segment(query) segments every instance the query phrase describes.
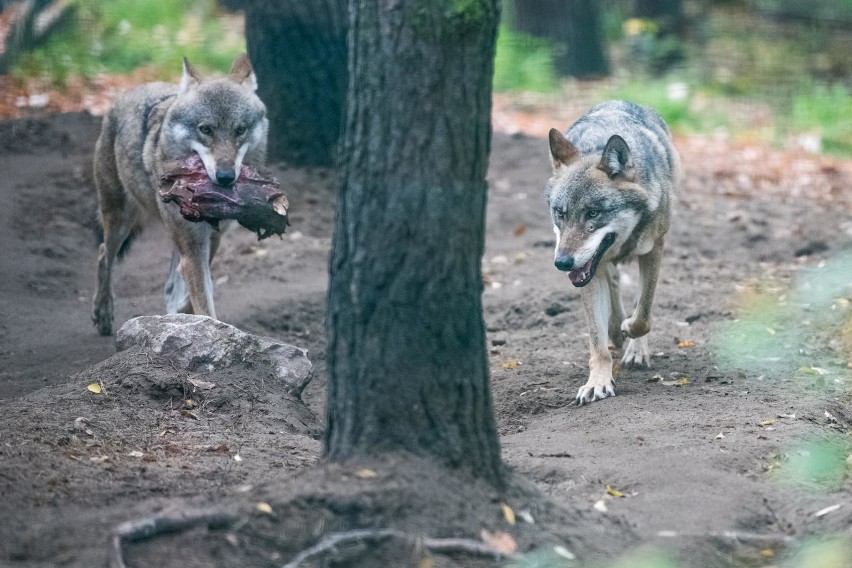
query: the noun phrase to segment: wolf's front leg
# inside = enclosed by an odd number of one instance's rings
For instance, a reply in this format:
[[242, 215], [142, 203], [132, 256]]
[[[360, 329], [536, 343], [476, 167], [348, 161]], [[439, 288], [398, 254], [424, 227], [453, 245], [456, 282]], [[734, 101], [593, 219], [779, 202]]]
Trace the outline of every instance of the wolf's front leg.
[[608, 324], [611, 308], [610, 288], [605, 273], [601, 270], [588, 285], [582, 288], [581, 295], [589, 329], [590, 343], [590, 374], [588, 382], [580, 388], [575, 400], [577, 404], [581, 405], [615, 395], [615, 386], [612, 374], [612, 358], [608, 348], [609, 341], [608, 334]]
[[651, 312], [654, 300], [656, 285], [658, 280], [661, 264], [664, 240], [660, 238], [655, 243], [651, 251], [639, 257], [640, 294], [635, 307], [633, 314], [622, 322], [621, 329], [625, 336], [631, 338], [624, 352], [622, 363], [628, 366], [650, 366], [650, 353], [646, 336], [651, 327]]

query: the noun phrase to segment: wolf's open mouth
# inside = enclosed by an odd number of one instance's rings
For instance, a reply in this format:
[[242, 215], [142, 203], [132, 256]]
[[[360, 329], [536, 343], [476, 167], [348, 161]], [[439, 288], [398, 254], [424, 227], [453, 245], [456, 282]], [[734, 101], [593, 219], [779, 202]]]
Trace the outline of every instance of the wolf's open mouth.
[[572, 284], [576, 287], [582, 287], [588, 284], [594, 276], [599, 262], [608, 249], [614, 242], [616, 237], [616, 233], [609, 233], [603, 239], [595, 255], [586, 263], [582, 266], [574, 269], [569, 272], [569, 278]]

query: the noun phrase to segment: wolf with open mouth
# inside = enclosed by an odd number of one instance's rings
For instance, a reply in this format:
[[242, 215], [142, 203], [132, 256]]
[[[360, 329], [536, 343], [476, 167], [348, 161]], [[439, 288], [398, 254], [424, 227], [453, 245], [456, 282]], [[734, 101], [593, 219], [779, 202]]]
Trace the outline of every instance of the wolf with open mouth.
[[[670, 131], [661, 117], [650, 108], [624, 101], [609, 101], [597, 105], [570, 127], [564, 135], [555, 128], [548, 133], [554, 173], [547, 183], [547, 199], [556, 235], [555, 267], [567, 273], [570, 284], [580, 289], [590, 335], [590, 376], [575, 398], [579, 405], [616, 395], [609, 342], [620, 348], [626, 336], [628, 342], [621, 362], [626, 365], [650, 366], [650, 354], [646, 336], [651, 326], [651, 312], [662, 259], [664, 237], [669, 228], [672, 204], [681, 180], [679, 157], [673, 146]], [[634, 258], [638, 259], [640, 279], [639, 295], [632, 316], [626, 317], [620, 294], [618, 264]]]

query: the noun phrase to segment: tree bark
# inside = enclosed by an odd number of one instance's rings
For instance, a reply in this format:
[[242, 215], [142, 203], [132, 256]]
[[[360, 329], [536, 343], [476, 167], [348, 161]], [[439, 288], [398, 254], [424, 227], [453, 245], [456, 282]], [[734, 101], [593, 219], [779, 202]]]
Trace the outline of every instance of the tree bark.
[[347, 83], [346, 0], [252, 0], [247, 2], [245, 28], [248, 51], [258, 79], [258, 94], [267, 107], [270, 124], [268, 150], [268, 158], [284, 160], [297, 165], [330, 165], [334, 163], [336, 146], [339, 138]]
[[608, 60], [606, 56], [600, 24], [600, 9], [598, 0], [513, 0], [512, 26], [515, 30], [535, 36], [549, 39], [556, 45], [555, 66], [558, 75], [582, 78], [603, 76], [608, 74], [609, 70]]
[[489, 375], [481, 300], [487, 163], [491, 140], [490, 116], [493, 61], [500, 0], [352, 0], [350, 6], [350, 79], [341, 158], [341, 183], [331, 261], [328, 301], [329, 377], [325, 450], [327, 458], [334, 461], [384, 452], [405, 451], [434, 457], [447, 465], [465, 468], [498, 485], [502, 482], [502, 466], [489, 386]]

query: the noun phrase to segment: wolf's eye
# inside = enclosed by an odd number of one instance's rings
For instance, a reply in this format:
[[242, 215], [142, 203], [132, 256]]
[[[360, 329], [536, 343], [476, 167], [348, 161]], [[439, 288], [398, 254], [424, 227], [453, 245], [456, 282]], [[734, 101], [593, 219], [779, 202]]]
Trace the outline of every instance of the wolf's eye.
[[592, 209], [587, 212], [587, 217], [591, 219], [594, 218], [595, 218], [599, 215], [599, 211], [597, 210]]
[[555, 217], [560, 219], [564, 219], [565, 215], [564, 211], [558, 208], [554, 208], [553, 211]]
[[242, 136], [247, 130], [248, 129], [244, 126], [240, 126], [235, 129], [235, 134], [238, 136]]
[[211, 127], [207, 125], [201, 125], [200, 127], [199, 125], [199, 130], [202, 134], [207, 135], [212, 135], [213, 132]]

